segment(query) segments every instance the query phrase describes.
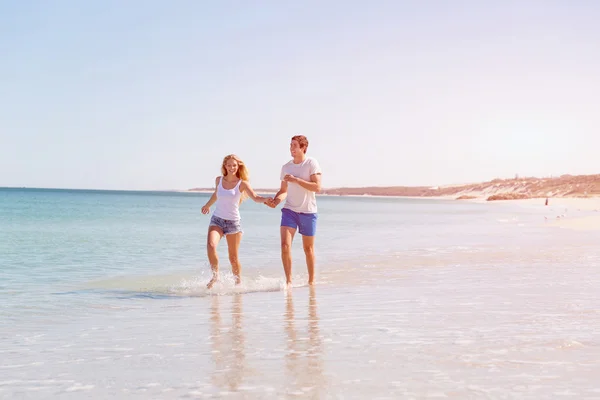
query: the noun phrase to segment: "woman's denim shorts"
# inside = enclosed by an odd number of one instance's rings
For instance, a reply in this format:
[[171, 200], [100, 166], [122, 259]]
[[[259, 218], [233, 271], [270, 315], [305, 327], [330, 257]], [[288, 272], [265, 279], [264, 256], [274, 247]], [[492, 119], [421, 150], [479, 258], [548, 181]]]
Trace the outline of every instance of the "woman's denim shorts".
[[234, 234], [242, 232], [241, 223], [239, 220], [229, 220], [223, 219], [214, 215], [211, 218], [209, 226], [214, 226], [219, 227], [223, 231], [224, 235]]

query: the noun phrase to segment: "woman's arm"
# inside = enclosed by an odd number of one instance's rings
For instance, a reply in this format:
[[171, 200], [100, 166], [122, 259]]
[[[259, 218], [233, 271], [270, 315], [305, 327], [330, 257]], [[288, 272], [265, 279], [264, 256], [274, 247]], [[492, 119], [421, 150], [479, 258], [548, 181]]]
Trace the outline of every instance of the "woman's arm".
[[217, 188], [219, 183], [220, 177], [215, 178], [215, 189], [212, 195], [208, 201], [202, 208], [202, 213], [207, 215], [210, 211], [210, 207], [216, 202], [217, 198]]
[[250, 198], [254, 201], [258, 203], [265, 203], [267, 200], [267, 198], [260, 196], [257, 195], [247, 181], [242, 181], [241, 185], [240, 186], [241, 191], [246, 192]]

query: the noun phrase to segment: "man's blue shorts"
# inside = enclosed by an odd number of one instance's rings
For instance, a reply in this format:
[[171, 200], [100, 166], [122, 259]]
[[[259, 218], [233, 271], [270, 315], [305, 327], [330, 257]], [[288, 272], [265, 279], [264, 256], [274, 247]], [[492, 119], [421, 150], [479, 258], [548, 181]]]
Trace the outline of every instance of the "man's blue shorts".
[[298, 213], [293, 211], [286, 208], [282, 208], [281, 226], [297, 229], [300, 234], [304, 236], [315, 236], [316, 232], [316, 228], [318, 216], [317, 213]]

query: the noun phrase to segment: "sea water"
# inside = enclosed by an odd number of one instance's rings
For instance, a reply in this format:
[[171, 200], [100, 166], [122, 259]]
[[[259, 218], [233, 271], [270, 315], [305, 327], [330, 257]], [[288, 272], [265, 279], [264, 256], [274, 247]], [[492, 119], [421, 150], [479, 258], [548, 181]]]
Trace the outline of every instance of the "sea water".
[[244, 233], [240, 249], [243, 285], [236, 287], [231, 278], [225, 240], [218, 246], [223, 280], [210, 290], [204, 288], [210, 277], [205, 247], [209, 218], [199, 211], [210, 195], [198, 193], [17, 189], [0, 189], [0, 398], [98, 398], [255, 398], [368, 399], [429, 398], [600, 398], [600, 256], [598, 231], [578, 232], [547, 226], [547, 219], [585, 215], [585, 211], [530, 206], [448, 200], [318, 196], [317, 284], [309, 288], [300, 235], [293, 245], [293, 288], [285, 290], [279, 250], [279, 211], [248, 201], [240, 206]]

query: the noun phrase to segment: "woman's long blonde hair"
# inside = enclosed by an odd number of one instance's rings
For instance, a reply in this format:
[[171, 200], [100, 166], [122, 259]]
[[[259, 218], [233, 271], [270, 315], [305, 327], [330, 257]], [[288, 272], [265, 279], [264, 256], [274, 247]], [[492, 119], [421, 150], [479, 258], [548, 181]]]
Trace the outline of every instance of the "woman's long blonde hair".
[[[237, 155], [233, 154], [228, 154], [230, 155], [225, 156], [222, 163], [221, 169], [221, 173], [223, 177], [227, 176], [228, 172], [225, 166], [228, 160], [232, 159], [236, 161], [238, 165], [238, 169], [236, 175], [240, 179], [244, 181], [249, 181], [249, 173], [247, 168], [245, 164]], [[243, 192], [240, 198], [240, 203], [245, 200], [246, 200], [248, 196], [246, 192]]]

